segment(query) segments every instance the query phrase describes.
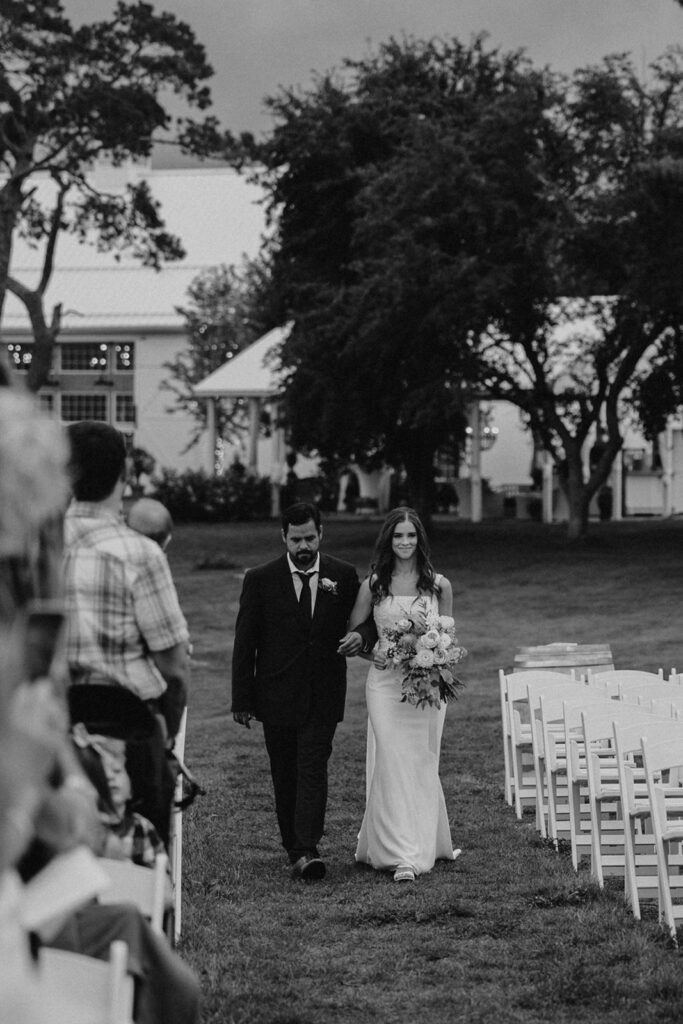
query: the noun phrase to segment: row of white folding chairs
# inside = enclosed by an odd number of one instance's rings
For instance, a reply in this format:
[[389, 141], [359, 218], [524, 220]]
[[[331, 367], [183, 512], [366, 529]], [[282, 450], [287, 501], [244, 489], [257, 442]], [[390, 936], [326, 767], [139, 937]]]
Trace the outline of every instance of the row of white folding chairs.
[[[665, 683], [661, 668], [657, 673], [612, 670], [608, 672], [594, 673], [578, 678], [575, 673], [568, 674], [546, 670], [527, 670], [509, 674], [499, 671], [501, 718], [504, 752], [505, 799], [515, 810], [517, 817], [521, 820], [525, 806], [536, 805], [535, 775], [531, 745], [531, 724], [527, 692], [528, 685], [545, 688], [553, 684], [560, 690], [569, 685], [585, 685], [628, 701], [649, 700], [671, 700], [676, 692], [652, 689], [656, 687], [668, 687], [670, 683]], [[683, 677], [673, 673], [670, 678], [672, 684], [679, 685]], [[645, 687], [649, 694], [647, 698], [640, 695]]]
[[[660, 918], [673, 934], [682, 915], [670, 895], [681, 888], [679, 839], [683, 838], [683, 823], [676, 816], [683, 813], [683, 789], [671, 782], [663, 789], [658, 783], [662, 755], [655, 744], [669, 736], [683, 763], [683, 723], [677, 720], [683, 701], [677, 685], [664, 684], [660, 695], [661, 673], [610, 673], [611, 678], [591, 679], [587, 689], [577, 680], [558, 673], [518, 673], [527, 679], [528, 732], [522, 730], [519, 713], [510, 726], [510, 741], [505, 737], [513, 774], [509, 784], [519, 797], [534, 791], [537, 827], [557, 845], [561, 837], [570, 840], [573, 866], [578, 869], [581, 856], [590, 856], [591, 871], [601, 886], [606, 872], [625, 876], [625, 890], [635, 915], [639, 917], [641, 896], [658, 896]], [[529, 743], [532, 753], [533, 787], [516, 787], [514, 772], [518, 772], [525, 743]], [[636, 771], [634, 756], [645, 757], [640, 744], [645, 731], [655, 739], [649, 755], [650, 775]], [[518, 696], [513, 679], [500, 680], [512, 697]], [[648, 822], [646, 831], [638, 824]]]
[[683, 896], [683, 786], [683, 721], [671, 713], [654, 712], [641, 705], [611, 701], [607, 704], [592, 703], [582, 708], [567, 702], [564, 711], [568, 829], [574, 867], [578, 869], [582, 855], [589, 856], [591, 874], [601, 887], [606, 874], [623, 876], [626, 896], [636, 917], [640, 917], [640, 900], [657, 897], [659, 918], [675, 938], [677, 924], [683, 919], [683, 907], [674, 902], [674, 896]]

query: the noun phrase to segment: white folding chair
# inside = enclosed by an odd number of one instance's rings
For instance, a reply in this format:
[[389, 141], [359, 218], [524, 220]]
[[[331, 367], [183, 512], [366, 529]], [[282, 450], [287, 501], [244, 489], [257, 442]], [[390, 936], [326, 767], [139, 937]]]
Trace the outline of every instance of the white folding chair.
[[[174, 946], [179, 942], [182, 924], [182, 864], [183, 842], [183, 811], [174, 805], [171, 816], [169, 840], [169, 851], [170, 873], [173, 896], [173, 915], [172, 939]], [[186, 706], [182, 715], [179, 729], [175, 739], [173, 751], [179, 762], [184, 764], [184, 756], [186, 740], [188, 711]], [[182, 801], [183, 795], [183, 774], [179, 774], [176, 784], [174, 799], [176, 805]]]
[[127, 974], [128, 948], [125, 942], [118, 940], [111, 944], [108, 962], [96, 958], [43, 946], [39, 953], [37, 976], [43, 1007], [42, 1024], [132, 1024], [134, 990], [132, 977]]
[[579, 685], [572, 675], [546, 670], [527, 670], [506, 674], [500, 669], [499, 676], [502, 727], [504, 744], [505, 797], [508, 804], [514, 807], [517, 818], [522, 819], [524, 807], [536, 804], [536, 786], [532, 750], [531, 721], [528, 708], [528, 685], [540, 687]]
[[642, 735], [645, 729], [654, 743], [670, 739], [677, 740], [683, 747], [683, 722], [673, 719], [648, 719], [641, 722], [628, 723], [616, 720], [613, 725], [614, 744], [619, 778], [620, 798], [624, 825], [624, 865], [625, 895], [637, 920], [641, 918], [640, 907], [641, 899], [657, 899], [657, 858], [655, 853], [651, 822], [650, 802], [642, 764]]
[[647, 783], [653, 834], [657, 863], [659, 919], [667, 927], [672, 938], [676, 940], [677, 924], [683, 920], [683, 903], [674, 903], [672, 891], [680, 890], [681, 878], [680, 867], [681, 845], [683, 841], [683, 788], [681, 784], [681, 772], [683, 768], [683, 743], [680, 736], [656, 740], [652, 739], [653, 734], [648, 723], [649, 734], [642, 737], [642, 749], [643, 765]]
[[125, 902], [133, 903], [150, 922], [152, 929], [159, 934], [164, 933], [164, 914], [166, 905], [171, 902], [167, 872], [168, 858], [166, 854], [157, 854], [153, 868], [135, 864], [131, 861], [106, 858], [99, 858], [99, 862], [109, 879], [110, 884], [99, 896], [99, 901], [107, 904]]
[[[670, 705], [660, 717], [646, 707], [615, 701], [612, 708], [604, 709], [594, 706], [582, 712], [582, 741], [585, 752], [586, 804], [591, 873], [602, 889], [606, 874], [624, 876], [626, 872], [626, 834], [628, 818], [622, 797], [621, 777], [615, 738], [615, 727], [646, 730], [652, 717], [657, 723], [671, 721]], [[641, 772], [640, 787], [637, 791], [636, 776], [632, 776], [632, 794], [642, 797], [646, 795], [644, 780]]]
[[[613, 700], [600, 691], [593, 691], [588, 687], [583, 687], [574, 693], [541, 693], [533, 710], [533, 720], [536, 740], [539, 752], [539, 788], [545, 799], [544, 809], [546, 833], [557, 847], [560, 838], [571, 838], [571, 829], [569, 803], [567, 731], [565, 724], [565, 715], [572, 708], [580, 709], [594, 704], [609, 705]], [[572, 726], [572, 732], [578, 729], [578, 719]]]

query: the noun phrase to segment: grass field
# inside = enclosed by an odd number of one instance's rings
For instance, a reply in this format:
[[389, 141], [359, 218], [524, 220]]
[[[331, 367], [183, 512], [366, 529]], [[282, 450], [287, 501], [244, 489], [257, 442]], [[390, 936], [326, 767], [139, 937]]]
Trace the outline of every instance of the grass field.
[[[576, 1022], [636, 1024], [683, 1019], [683, 962], [652, 918], [636, 924], [614, 885], [602, 892], [537, 837], [531, 819], [518, 823], [502, 798], [502, 755], [497, 688], [497, 669], [511, 666], [516, 645], [557, 641], [610, 642], [617, 667], [683, 669], [683, 521], [596, 524], [584, 544], [568, 546], [562, 528], [514, 521], [480, 524], [437, 522], [433, 550], [435, 567], [452, 579], [460, 640], [471, 652], [463, 667], [468, 689], [449, 710], [443, 739], [441, 772], [454, 842], [464, 853], [455, 863], [441, 863], [411, 886], [396, 886], [388, 875], [354, 865], [353, 854], [364, 801], [365, 716], [363, 690], [366, 662], [350, 662], [347, 717], [338, 730], [331, 765], [327, 832], [322, 849], [329, 868], [325, 881], [310, 886], [292, 882], [279, 844], [261, 728], [240, 729], [228, 713], [232, 634], [243, 570], [279, 553], [281, 546], [275, 523], [178, 527], [170, 550], [172, 567], [194, 639], [194, 676], [188, 731], [187, 762], [209, 790], [186, 815], [183, 953], [203, 976], [205, 1024], [450, 1024], [457, 1022]], [[378, 523], [339, 520], [326, 523], [324, 548], [366, 570]]]

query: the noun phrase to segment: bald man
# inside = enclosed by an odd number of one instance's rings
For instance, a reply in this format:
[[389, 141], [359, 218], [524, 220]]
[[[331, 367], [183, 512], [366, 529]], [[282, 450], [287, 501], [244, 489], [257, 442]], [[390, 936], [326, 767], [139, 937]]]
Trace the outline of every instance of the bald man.
[[128, 513], [127, 522], [129, 527], [157, 542], [161, 548], [165, 549], [171, 538], [173, 524], [170, 513], [162, 503], [154, 499], [144, 497], [137, 500], [131, 507]]

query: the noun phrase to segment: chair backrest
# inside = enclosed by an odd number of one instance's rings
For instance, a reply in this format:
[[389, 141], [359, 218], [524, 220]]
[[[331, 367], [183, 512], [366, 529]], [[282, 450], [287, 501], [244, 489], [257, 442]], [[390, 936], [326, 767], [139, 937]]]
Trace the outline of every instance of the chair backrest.
[[157, 854], [154, 868], [137, 865], [128, 860], [100, 858], [99, 862], [110, 880], [110, 885], [98, 896], [101, 903], [129, 902], [134, 904], [149, 921], [153, 930], [158, 933], [163, 933], [163, 921], [167, 887], [167, 867], [168, 859], [166, 854]]
[[[581, 716], [584, 741], [587, 744], [604, 740], [609, 741], [611, 746], [614, 742], [614, 725], [616, 721], [623, 731], [629, 726], [641, 729], [641, 736], [643, 727], [648, 721], [653, 713], [650, 708], [635, 704], [628, 704], [618, 701], [612, 701], [609, 709], [594, 705], [583, 711]], [[670, 716], [658, 715], [658, 719], [667, 721]]]
[[566, 741], [570, 730], [578, 728], [580, 724], [580, 713], [582, 709], [593, 705], [608, 706], [617, 703], [601, 693], [593, 693], [587, 688], [582, 686], [575, 694], [564, 693], [540, 694], [537, 707], [534, 708], [532, 728], [539, 744], [539, 749], [544, 755], [549, 768], [553, 770], [556, 764], [557, 740]]
[[647, 671], [615, 669], [597, 672], [591, 671], [587, 674], [587, 682], [602, 685], [608, 684], [615, 685], [622, 685], [626, 687], [645, 685], [664, 682], [664, 674], [661, 667], [656, 673]]
[[[680, 723], [674, 723], [665, 722], [663, 730], [649, 721], [645, 727], [641, 739], [641, 748], [643, 756], [643, 765], [648, 780], [652, 779], [655, 775], [667, 770], [683, 766], [683, 728]], [[674, 729], [670, 729], [673, 723]]]
[[666, 700], [683, 704], [683, 690], [677, 685], [666, 682], [656, 682], [640, 686], [636, 683], [630, 684], [619, 684], [620, 694], [624, 697], [635, 698], [643, 703], [649, 700]]
[[125, 942], [118, 940], [110, 945], [109, 962], [92, 957], [47, 947], [40, 949], [38, 965], [38, 984], [44, 1006], [41, 1024], [132, 1024], [134, 990], [132, 977], [127, 974], [128, 948]]
[[553, 686], [564, 687], [578, 684], [573, 674], [568, 674], [546, 670], [531, 670], [514, 672], [506, 675], [501, 671], [501, 676], [505, 684], [505, 693], [509, 703], [527, 699], [528, 686], [540, 689]]

